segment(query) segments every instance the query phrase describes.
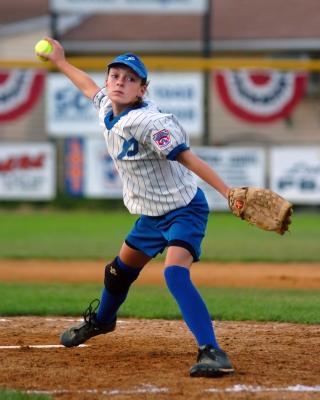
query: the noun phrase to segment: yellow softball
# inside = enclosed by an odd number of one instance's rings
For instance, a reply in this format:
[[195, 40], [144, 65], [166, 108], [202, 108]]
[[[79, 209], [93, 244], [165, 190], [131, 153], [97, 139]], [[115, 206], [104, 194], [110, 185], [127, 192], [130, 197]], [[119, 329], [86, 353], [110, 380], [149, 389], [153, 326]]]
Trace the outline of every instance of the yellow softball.
[[44, 53], [48, 54], [52, 52], [53, 48], [53, 47], [49, 41], [43, 39], [37, 42], [34, 48], [34, 50], [38, 59], [43, 62], [48, 61], [48, 59], [44, 57], [37, 54], [38, 53]]

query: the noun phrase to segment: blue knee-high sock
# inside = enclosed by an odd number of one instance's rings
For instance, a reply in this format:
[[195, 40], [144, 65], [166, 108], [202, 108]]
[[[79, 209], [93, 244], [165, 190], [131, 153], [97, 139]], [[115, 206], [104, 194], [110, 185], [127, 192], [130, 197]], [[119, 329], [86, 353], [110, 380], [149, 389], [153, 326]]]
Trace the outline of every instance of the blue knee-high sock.
[[179, 266], [170, 266], [166, 268], [164, 273], [167, 285], [171, 293], [174, 297], [179, 306], [184, 320], [196, 339], [199, 347], [200, 346], [211, 344], [214, 348], [219, 348], [214, 332], [212, 322], [207, 308], [202, 298], [190, 279], [190, 272], [187, 268]]
[[[121, 293], [113, 294], [109, 292], [106, 288], [103, 288], [101, 295], [99, 308], [97, 312], [97, 316], [96, 317], [97, 321], [104, 324], [112, 322], [116, 317], [117, 312], [121, 305], [125, 300], [127, 296], [129, 289], [124, 289]], [[131, 274], [136, 277], [140, 274], [141, 269], [129, 267], [121, 261], [118, 256], [116, 261], [118, 266], [129, 274]]]

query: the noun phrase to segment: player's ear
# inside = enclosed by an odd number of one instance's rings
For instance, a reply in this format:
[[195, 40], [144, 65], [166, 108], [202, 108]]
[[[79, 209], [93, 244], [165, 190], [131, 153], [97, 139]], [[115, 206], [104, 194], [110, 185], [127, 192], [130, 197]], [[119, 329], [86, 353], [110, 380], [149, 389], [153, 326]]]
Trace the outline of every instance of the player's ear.
[[109, 73], [109, 68], [106, 72], [105, 77], [105, 85], [107, 88]]
[[140, 87], [140, 92], [142, 98], [145, 94], [147, 90], [147, 84], [142, 84]]

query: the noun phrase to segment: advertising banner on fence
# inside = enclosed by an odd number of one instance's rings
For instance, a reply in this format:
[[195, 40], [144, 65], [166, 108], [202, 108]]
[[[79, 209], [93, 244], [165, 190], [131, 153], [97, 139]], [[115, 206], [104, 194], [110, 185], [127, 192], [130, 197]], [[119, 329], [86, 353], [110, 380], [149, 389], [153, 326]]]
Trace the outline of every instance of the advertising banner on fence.
[[7, 200], [49, 200], [55, 197], [56, 191], [56, 166], [55, 149], [53, 145], [49, 143], [3, 143], [0, 147], [0, 199]]
[[[93, 133], [99, 133], [102, 129], [99, 125], [97, 113], [91, 100], [87, 98], [62, 74], [55, 73], [49, 75], [47, 80], [46, 101], [46, 114], [47, 131], [50, 135], [59, 137], [72, 136], [92, 136]], [[98, 83], [96, 84], [103, 86], [104, 82], [104, 74], [91, 74], [92, 78]]]
[[[265, 187], [265, 152], [262, 148], [252, 147], [226, 147], [222, 148], [206, 147], [193, 147], [192, 150], [202, 159], [207, 162], [230, 187], [253, 186]], [[206, 183], [197, 177], [198, 184], [204, 191], [209, 203], [210, 209], [223, 211], [229, 209], [227, 202], [224, 197], [217, 192]]]
[[84, 146], [85, 140], [82, 138], [69, 138], [64, 141], [64, 162], [65, 184], [65, 189], [66, 193], [71, 195], [80, 197], [84, 196], [84, 183], [85, 169], [84, 150]]
[[95, 139], [70, 138], [65, 140], [64, 156], [65, 174], [65, 185], [66, 191], [69, 195], [91, 198], [122, 198], [122, 183], [112, 160], [107, 151], [104, 139]]
[[271, 189], [277, 192], [290, 201], [296, 204], [309, 204], [320, 205], [320, 147], [275, 147], [271, 149], [270, 158], [270, 183]]
[[[66, 181], [69, 194], [76, 195], [80, 195], [91, 198], [122, 198], [122, 183], [113, 162], [106, 149], [105, 143], [103, 139], [79, 139], [73, 138], [68, 140], [67, 150], [65, 152], [68, 168], [65, 169], [68, 174], [66, 176]], [[213, 167], [218, 174], [231, 186], [265, 186], [265, 151], [261, 148], [242, 148], [235, 147], [231, 148], [193, 147], [192, 150], [200, 157]], [[211, 209], [224, 211], [228, 209], [228, 205], [225, 199], [206, 183], [197, 178], [198, 184], [205, 192]]]
[[96, 139], [85, 140], [84, 152], [86, 169], [84, 192], [86, 197], [95, 198], [122, 198], [122, 184], [120, 178], [112, 160], [107, 151], [105, 141]]
[[[47, 85], [47, 130], [50, 135], [58, 137], [83, 136], [83, 137], [101, 133], [103, 129], [98, 122], [98, 114], [91, 101], [84, 96], [67, 78], [60, 74], [50, 74]], [[163, 112], [175, 114], [190, 136], [197, 136], [202, 135], [203, 125], [203, 81], [201, 73], [149, 73], [150, 84], [148, 90], [148, 98], [154, 101]], [[91, 75], [101, 88], [104, 84], [105, 74], [101, 73]]]
[[159, 108], [162, 112], [174, 114], [185, 129], [190, 137], [198, 137], [202, 136], [203, 130], [203, 111], [204, 85], [202, 73], [180, 73], [150, 73], [150, 83], [148, 89], [148, 97], [157, 104]]
[[203, 13], [207, 7], [207, 0], [50, 0], [50, 6], [52, 10], [58, 13], [64, 13], [68, 12], [73, 14], [75, 13], [105, 13], [109, 14], [120, 13], [156, 13]]

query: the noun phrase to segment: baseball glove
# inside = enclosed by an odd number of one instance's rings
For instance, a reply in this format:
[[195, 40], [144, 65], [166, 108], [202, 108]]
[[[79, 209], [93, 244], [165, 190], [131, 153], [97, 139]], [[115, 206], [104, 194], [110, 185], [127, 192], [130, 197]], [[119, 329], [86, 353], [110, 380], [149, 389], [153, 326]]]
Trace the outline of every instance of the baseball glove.
[[288, 231], [289, 224], [291, 224], [292, 204], [276, 193], [268, 189], [252, 187], [244, 187], [240, 188], [232, 188], [229, 193], [228, 198], [229, 207], [234, 215], [264, 230], [273, 231], [281, 235]]

